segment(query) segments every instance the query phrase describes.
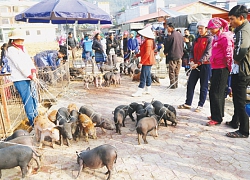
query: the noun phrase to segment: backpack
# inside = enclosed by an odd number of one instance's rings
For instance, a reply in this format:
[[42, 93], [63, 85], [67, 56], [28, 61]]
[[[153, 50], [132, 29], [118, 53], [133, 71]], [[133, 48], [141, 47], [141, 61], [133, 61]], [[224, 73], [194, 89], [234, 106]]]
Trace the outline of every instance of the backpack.
[[94, 42], [90, 41], [84, 41], [83, 44], [83, 48], [85, 52], [89, 52], [92, 51], [92, 43]]

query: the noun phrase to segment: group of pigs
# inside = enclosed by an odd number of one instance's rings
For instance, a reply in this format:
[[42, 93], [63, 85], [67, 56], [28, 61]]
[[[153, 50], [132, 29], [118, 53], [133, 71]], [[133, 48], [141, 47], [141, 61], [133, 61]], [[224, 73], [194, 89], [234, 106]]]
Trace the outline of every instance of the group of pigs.
[[[140, 135], [146, 144], [147, 142], [146, 137], [148, 132], [153, 131], [154, 132], [153, 136], [158, 136], [157, 129], [162, 119], [167, 127], [167, 121], [173, 122], [172, 123], [175, 127], [177, 123], [176, 116], [176, 111], [174, 107], [156, 100], [149, 102], [138, 103], [134, 102], [128, 105], [121, 105], [115, 108], [114, 113], [114, 122], [94, 111], [94, 109], [88, 106], [81, 106], [79, 110], [75, 104], [69, 104], [68, 107], [62, 107], [57, 110], [52, 111], [49, 115], [43, 114], [39, 114], [34, 121], [34, 127], [36, 138], [41, 148], [47, 135], [51, 138], [51, 144], [54, 149], [54, 141], [60, 141], [61, 146], [66, 141], [68, 146], [70, 146], [70, 139], [79, 140], [82, 134], [85, 136], [85, 140], [88, 141], [89, 134], [94, 139], [96, 139], [96, 127], [100, 127], [104, 131], [104, 129], [113, 130], [116, 128], [116, 133], [121, 134], [121, 126], [125, 127], [125, 119], [127, 115], [134, 121], [133, 113], [136, 113], [136, 129], [138, 136], [138, 144], [140, 144]], [[31, 167], [30, 163], [31, 159], [35, 160], [39, 170], [40, 164], [39, 159], [40, 155], [36, 151], [34, 144], [33, 137], [27, 131], [21, 130], [17, 130], [9, 137], [2, 142], [0, 142], [0, 177], [1, 179], [1, 169], [9, 169], [20, 165], [23, 179], [29, 170], [30, 171]], [[94, 169], [106, 166], [108, 170], [106, 173], [109, 180], [111, 177], [111, 173], [113, 166], [117, 159], [117, 152], [116, 148], [108, 144], [104, 144], [91, 150], [88, 148], [80, 152], [76, 152], [77, 156], [77, 162], [79, 165], [79, 171], [77, 177], [79, 176], [83, 168], [88, 167]]]
[[135, 120], [132, 114], [136, 112], [136, 129], [138, 136], [138, 144], [140, 144], [140, 134], [146, 145], [147, 143], [146, 137], [147, 133], [153, 130], [154, 132], [154, 136], [158, 136], [157, 130], [159, 123], [160, 125], [161, 120], [164, 120], [165, 124], [166, 127], [167, 125], [167, 121], [173, 122], [172, 123], [172, 125], [176, 126], [177, 124], [176, 115], [176, 111], [174, 107], [168, 104], [164, 104], [159, 101], [155, 100], [151, 102], [143, 102], [142, 104], [134, 102], [128, 105], [121, 105], [115, 108], [114, 113], [113, 111], [114, 116], [114, 120], [116, 128], [116, 133], [122, 134], [121, 133], [121, 126], [125, 127], [125, 119], [128, 114], [132, 121], [135, 121]]
[[[68, 146], [70, 146], [70, 140], [74, 138], [76, 140], [80, 139], [81, 134], [85, 134], [85, 140], [88, 141], [88, 136], [91, 135], [93, 139], [97, 139], [96, 132], [96, 127], [100, 127], [104, 131], [104, 129], [110, 130], [114, 130], [114, 125], [109, 119], [104, 117], [100, 114], [95, 112], [91, 107], [86, 106], [82, 106], [79, 110], [75, 104], [70, 104], [67, 108], [63, 107], [53, 111], [49, 115], [43, 114], [39, 114], [34, 120], [34, 127], [36, 139], [39, 144], [40, 149], [45, 142], [45, 137], [48, 136], [51, 138], [51, 144], [54, 149], [55, 141], [60, 141], [60, 144], [63, 145], [63, 140], [66, 140]], [[39, 170], [40, 162], [38, 158], [40, 155], [36, 152], [36, 148], [33, 137], [26, 130], [17, 130], [10, 136], [3, 141], [0, 141], [0, 179], [1, 177], [1, 169], [8, 169], [20, 166], [22, 173], [22, 179], [26, 176], [27, 172], [32, 170], [30, 162], [32, 158], [36, 161]], [[78, 176], [84, 167], [94, 168], [99, 168], [106, 166], [108, 170], [108, 179], [110, 179], [113, 165], [116, 161], [117, 157], [117, 149], [110, 145], [102, 145], [90, 150], [88, 147], [85, 151], [77, 152], [77, 162], [80, 166]]]

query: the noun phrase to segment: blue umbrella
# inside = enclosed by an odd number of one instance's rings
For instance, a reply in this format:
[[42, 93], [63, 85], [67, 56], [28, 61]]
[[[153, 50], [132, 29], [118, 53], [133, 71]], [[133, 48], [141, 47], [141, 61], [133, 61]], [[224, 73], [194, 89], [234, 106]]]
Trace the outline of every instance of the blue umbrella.
[[23, 12], [15, 16], [15, 21], [21, 21], [31, 23], [41, 23], [64, 24], [73, 24], [77, 22], [79, 24], [99, 24], [97, 23], [104, 24], [112, 24], [110, 15], [95, 5], [91, 3], [81, 0], [44, 0], [40, 2], [23, 11]]

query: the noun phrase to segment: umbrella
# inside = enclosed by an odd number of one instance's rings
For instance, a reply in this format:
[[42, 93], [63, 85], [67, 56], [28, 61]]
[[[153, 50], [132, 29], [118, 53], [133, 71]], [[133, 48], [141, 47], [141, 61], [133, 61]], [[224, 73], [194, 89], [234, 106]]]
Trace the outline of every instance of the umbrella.
[[111, 24], [111, 19], [110, 15], [95, 5], [91, 3], [81, 0], [44, 0], [40, 2], [23, 11], [22, 13], [16, 15], [15, 18], [16, 21], [21, 21], [31, 23], [42, 23], [63, 24], [73, 24], [77, 22], [79, 24], [87, 24], [85, 23], [92, 24]]

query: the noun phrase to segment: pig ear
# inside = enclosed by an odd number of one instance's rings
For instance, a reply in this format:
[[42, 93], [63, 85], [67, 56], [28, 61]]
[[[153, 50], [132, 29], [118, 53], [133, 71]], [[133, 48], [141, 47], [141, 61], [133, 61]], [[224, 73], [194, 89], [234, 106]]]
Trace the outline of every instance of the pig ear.
[[89, 151], [90, 149], [90, 147], [89, 147], [85, 150]]

